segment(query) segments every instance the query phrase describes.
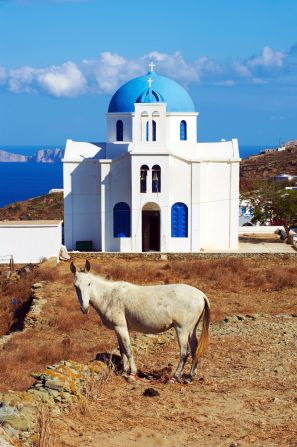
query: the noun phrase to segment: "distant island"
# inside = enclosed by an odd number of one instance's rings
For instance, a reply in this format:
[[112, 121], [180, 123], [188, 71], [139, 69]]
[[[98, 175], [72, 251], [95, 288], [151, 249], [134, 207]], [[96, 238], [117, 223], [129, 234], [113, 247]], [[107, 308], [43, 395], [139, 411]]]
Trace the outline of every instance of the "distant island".
[[42, 149], [38, 150], [31, 156], [22, 155], [18, 154], [11, 153], [0, 149], [0, 162], [19, 162], [24, 163], [28, 162], [41, 163], [52, 163], [61, 162], [64, 155], [64, 149], [57, 148], [55, 149]]

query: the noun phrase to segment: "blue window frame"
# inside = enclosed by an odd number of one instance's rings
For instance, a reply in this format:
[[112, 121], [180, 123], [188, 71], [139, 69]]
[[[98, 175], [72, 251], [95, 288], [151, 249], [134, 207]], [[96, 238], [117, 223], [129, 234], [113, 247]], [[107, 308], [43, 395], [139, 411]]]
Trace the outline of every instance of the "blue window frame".
[[152, 122], [152, 141], [156, 141], [156, 122], [154, 119]]
[[130, 208], [128, 204], [123, 202], [119, 202], [114, 206], [113, 211], [113, 224], [114, 230], [113, 234], [115, 238], [128, 237], [132, 236], [131, 235], [131, 223]]
[[178, 202], [173, 205], [171, 209], [171, 237], [188, 237], [188, 209], [186, 205], [184, 203]]
[[146, 124], [146, 141], [149, 141], [149, 121], [147, 121]]
[[119, 141], [123, 141], [123, 122], [122, 120], [118, 120], [116, 123], [116, 140]]
[[187, 124], [185, 120], [182, 120], [180, 123], [180, 140], [183, 141], [187, 140]]
[[161, 191], [161, 169], [159, 165], [154, 165], [152, 168], [152, 192], [155, 193], [160, 193]]

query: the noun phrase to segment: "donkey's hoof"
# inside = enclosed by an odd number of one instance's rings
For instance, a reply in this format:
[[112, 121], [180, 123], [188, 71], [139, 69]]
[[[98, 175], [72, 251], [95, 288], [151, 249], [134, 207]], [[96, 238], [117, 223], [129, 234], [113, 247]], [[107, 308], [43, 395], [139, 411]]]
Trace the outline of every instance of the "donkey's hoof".
[[167, 383], [175, 384], [179, 383], [179, 379], [178, 379], [175, 377], [171, 377], [168, 381]]
[[131, 374], [127, 375], [127, 379], [126, 377], [127, 382], [132, 383], [130, 382], [135, 382], [137, 379], [136, 374]]
[[193, 378], [192, 377], [188, 377], [183, 380], [184, 384], [192, 384], [193, 382]]

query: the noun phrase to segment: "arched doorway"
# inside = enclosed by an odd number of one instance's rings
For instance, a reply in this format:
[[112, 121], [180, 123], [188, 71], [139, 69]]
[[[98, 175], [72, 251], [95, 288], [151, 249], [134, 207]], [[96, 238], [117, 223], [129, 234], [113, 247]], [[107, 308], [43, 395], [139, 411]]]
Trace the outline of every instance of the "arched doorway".
[[150, 202], [143, 206], [142, 213], [142, 252], [153, 251], [160, 251], [160, 208], [156, 203]]

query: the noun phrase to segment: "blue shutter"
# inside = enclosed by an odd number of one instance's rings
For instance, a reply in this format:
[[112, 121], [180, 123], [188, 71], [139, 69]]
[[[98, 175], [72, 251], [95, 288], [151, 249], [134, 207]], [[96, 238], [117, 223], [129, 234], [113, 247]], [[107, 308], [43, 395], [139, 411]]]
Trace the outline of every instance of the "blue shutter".
[[146, 125], [146, 141], [149, 141], [149, 123], [147, 120]]
[[171, 237], [188, 237], [188, 209], [186, 205], [182, 203], [178, 202], [173, 205], [171, 211]]
[[114, 206], [113, 212], [114, 228], [114, 236], [115, 238], [126, 237], [130, 237], [131, 235], [131, 224], [130, 209], [129, 205], [123, 202], [120, 202]]
[[171, 213], [171, 237], [178, 237], [178, 209], [176, 205], [176, 204], [172, 206]]

